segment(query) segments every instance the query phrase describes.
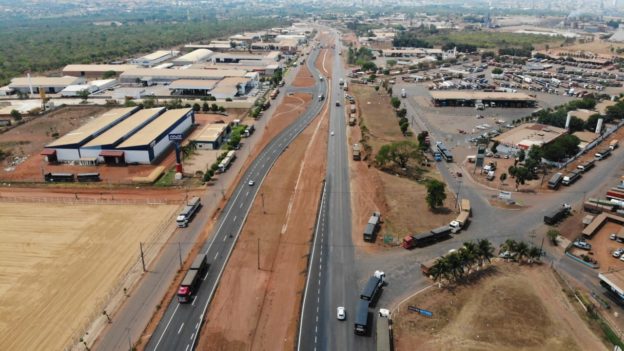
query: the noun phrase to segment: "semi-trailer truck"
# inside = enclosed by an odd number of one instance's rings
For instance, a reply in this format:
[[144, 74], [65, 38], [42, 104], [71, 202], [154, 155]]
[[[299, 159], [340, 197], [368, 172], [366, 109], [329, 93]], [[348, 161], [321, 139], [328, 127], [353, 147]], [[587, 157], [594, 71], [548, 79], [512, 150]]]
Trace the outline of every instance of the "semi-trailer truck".
[[360, 299], [358, 300], [354, 324], [354, 333], [357, 335], [364, 336], [368, 334], [369, 330], [369, 307], [370, 301]]
[[471, 213], [470, 201], [467, 199], [462, 199], [460, 207], [460, 212], [458, 216], [455, 220], [450, 222], [449, 226], [452, 233], [456, 233], [463, 229], [467, 223], [469, 219]]
[[383, 313], [382, 313], [381, 309], [377, 319], [376, 338], [377, 336], [376, 345], [376, 351], [391, 351], [390, 332], [389, 320], [390, 318], [389, 313]]
[[402, 247], [406, 249], [412, 249], [416, 247], [420, 247], [435, 243], [444, 239], [448, 238], [451, 232], [452, 228], [449, 226], [442, 226], [444, 227], [437, 228], [427, 232], [415, 235], [409, 235], [403, 238]]
[[191, 302], [192, 297], [197, 291], [202, 280], [202, 277], [207, 270], [208, 266], [206, 254], [202, 254], [200, 253], [195, 260], [187, 272], [184, 278], [178, 289], [177, 293], [178, 303], [187, 303]]
[[198, 197], [194, 197], [189, 201], [187, 202], [183, 209], [177, 217], [176, 222], [177, 226], [181, 228], [186, 227], [192, 218], [201, 206], [201, 199]]
[[360, 144], [356, 144], [358, 143], [354, 144], [352, 149], [353, 151], [353, 160], [361, 160], [361, 149]]
[[385, 273], [381, 271], [375, 271], [373, 275], [369, 279], [362, 292], [359, 299], [370, 301], [372, 305], [376, 299], [381, 292], [383, 285], [384, 285]]

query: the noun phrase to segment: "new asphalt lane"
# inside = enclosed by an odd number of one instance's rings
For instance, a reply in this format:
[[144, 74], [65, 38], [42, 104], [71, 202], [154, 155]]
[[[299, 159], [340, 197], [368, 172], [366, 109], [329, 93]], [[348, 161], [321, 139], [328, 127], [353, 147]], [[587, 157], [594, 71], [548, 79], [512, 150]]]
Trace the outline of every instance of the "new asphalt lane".
[[[315, 78], [313, 98], [309, 107], [293, 124], [289, 126], [270, 142], [253, 161], [236, 187], [231, 198], [227, 202], [219, 219], [216, 230], [208, 241], [204, 243], [200, 253], [206, 253], [210, 266], [206, 274], [203, 278], [200, 286], [191, 303], [187, 304], [179, 304], [175, 297], [170, 302], [161, 320], [146, 346], [146, 350], [182, 350], [187, 351], [195, 348], [205, 315], [215, 291], [222, 273], [238, 238], [241, 229], [259, 188], [271, 168], [281, 154], [290, 144], [312, 121], [321, 111], [324, 101], [320, 101], [315, 97], [321, 94], [327, 95], [326, 85], [319, 80], [319, 72], [314, 66], [319, 50], [312, 50], [307, 61], [308, 68]], [[256, 183], [252, 186], [248, 184], [251, 179]]]

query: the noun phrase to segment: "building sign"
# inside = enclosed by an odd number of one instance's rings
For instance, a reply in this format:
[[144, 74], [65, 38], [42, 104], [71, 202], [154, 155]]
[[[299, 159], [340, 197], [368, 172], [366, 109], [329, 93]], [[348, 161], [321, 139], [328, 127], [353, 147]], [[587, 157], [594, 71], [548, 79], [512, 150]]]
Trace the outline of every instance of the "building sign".
[[173, 133], [168, 135], [170, 141], [179, 141], [183, 140], [183, 134], [181, 133]]
[[510, 200], [512, 196], [512, 193], [507, 191], [500, 191], [498, 197], [501, 199], [505, 199]]
[[420, 314], [428, 317], [432, 317], [433, 313], [430, 311], [418, 308], [419, 307], [412, 306], [408, 306], [408, 310], [414, 312], [416, 312]]

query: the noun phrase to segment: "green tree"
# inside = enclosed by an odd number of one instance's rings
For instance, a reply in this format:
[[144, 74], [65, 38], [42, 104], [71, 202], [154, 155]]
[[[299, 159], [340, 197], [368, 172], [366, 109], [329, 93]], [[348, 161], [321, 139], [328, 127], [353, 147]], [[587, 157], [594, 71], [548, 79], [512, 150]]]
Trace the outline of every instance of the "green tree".
[[213, 103], [211, 106], [211, 111], [214, 112], [218, 111], [219, 107], [217, 104]]
[[115, 71], [111, 70], [104, 72], [102, 76], [103, 79], [109, 79], [114, 78], [118, 75], [117, 74]]
[[401, 168], [406, 168], [410, 160], [419, 158], [420, 156], [417, 143], [407, 140], [387, 144], [382, 146], [376, 157], [377, 164], [382, 167], [389, 162], [393, 162], [397, 166]]
[[143, 99], [143, 107], [147, 109], [155, 107], [156, 103], [155, 98], [150, 96]]
[[202, 111], [205, 112], [209, 112], [210, 108], [209, 104], [206, 102], [205, 101], [202, 105]]
[[82, 102], [86, 102], [87, 101], [90, 94], [90, 92], [86, 89], [82, 90], [80, 90], [77, 94], [82, 100]]
[[507, 173], [501, 173], [500, 177], [499, 178], [501, 183], [504, 183], [507, 178]]
[[[518, 154], [518, 160], [519, 162], [523, 162], [525, 160], [526, 156], [526, 151], [525, 153], [524, 149], [521, 149]], [[535, 146], [534, 144], [533, 146]]]
[[603, 117], [599, 114], [592, 114], [585, 123], [585, 129], [586, 129], [593, 132], [595, 131], [598, 121], [598, 120]]
[[497, 147], [498, 147], [500, 143], [498, 141], [494, 141], [492, 145], [490, 150], [491, 150], [492, 153], [497, 153]]
[[[213, 169], [209, 169], [204, 173], [203, 180], [205, 182], [207, 182], [211, 180], [214, 175], [214, 171]], [[218, 169], [218, 166], [217, 167]]]
[[496, 74], [499, 75], [503, 73], [503, 70], [500, 68], [496, 67], [492, 70], [492, 74]]
[[527, 252], [527, 256], [529, 260], [529, 263], [533, 263], [535, 261], [539, 261], [541, 257], [541, 251], [538, 247], [534, 246], [531, 246], [528, 250]]
[[195, 112], [199, 112], [201, 108], [199, 104], [198, 103], [194, 103], [192, 107], [193, 111]]
[[557, 238], [559, 237], [560, 233], [558, 230], [554, 229], [550, 229], [546, 234], [546, 235], [553, 245], [557, 246]]
[[392, 97], [390, 102], [393, 108], [398, 109], [400, 107], [401, 103], [400, 99], [396, 97]]
[[376, 71], [377, 69], [377, 67], [375, 63], [371, 61], [367, 61], [362, 64], [361, 67], [363, 71]]
[[12, 109], [10, 113], [11, 117], [16, 121], [21, 121], [22, 119], [22, 115], [18, 110]]
[[386, 61], [387, 66], [391, 68], [397, 64], [397, 61], [393, 59], [391, 59]]
[[220, 112], [224, 112], [226, 111], [225, 107], [221, 106], [219, 106], [218, 111]]
[[527, 180], [529, 180], [531, 173], [528, 168], [521, 166], [517, 166], [514, 170], [515, 181], [516, 185], [516, 191], [520, 185], [524, 185]]
[[428, 205], [432, 209], [442, 206], [446, 197], [445, 188], [445, 184], [437, 180], [433, 179], [426, 183], [427, 193], [426, 200]]
[[481, 265], [486, 261], [491, 264], [491, 260], [494, 256], [494, 248], [489, 240], [485, 239], [479, 239], [477, 242], [477, 249], [479, 262], [479, 266], [483, 266]]

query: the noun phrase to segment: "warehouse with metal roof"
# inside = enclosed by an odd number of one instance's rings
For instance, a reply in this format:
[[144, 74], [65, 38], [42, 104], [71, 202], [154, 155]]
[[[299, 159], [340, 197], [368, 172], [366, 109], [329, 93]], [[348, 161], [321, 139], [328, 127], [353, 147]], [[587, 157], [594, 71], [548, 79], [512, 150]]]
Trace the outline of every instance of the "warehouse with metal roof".
[[141, 110], [137, 107], [112, 109], [86, 124], [47, 145], [41, 154], [47, 157], [48, 162], [76, 162], [86, 165], [91, 165], [100, 163], [115, 164], [135, 163], [140, 164], [150, 164], [159, 158], [172, 147], [172, 143], [169, 139], [168, 134], [186, 134], [194, 124], [194, 114], [191, 108], [170, 110], [166, 111], [162, 108], [154, 108]]
[[203, 149], [214, 150], [219, 149], [223, 142], [226, 136], [231, 132], [231, 128], [229, 124], [223, 123], [210, 123], [205, 126], [201, 131], [194, 136], [191, 136], [191, 142], [195, 144], [198, 149]]
[[82, 157], [80, 153], [80, 147], [102, 134], [134, 113], [140, 107], [131, 107], [127, 108], [117, 108], [108, 111], [84, 125], [68, 133], [56, 140], [46, 145], [43, 154], [48, 157], [50, 162], [57, 161], [63, 162], [72, 161], [79, 161]]
[[170, 134], [186, 134], [194, 124], [194, 112], [191, 108], [181, 109], [169, 110], [164, 113], [131, 136], [115, 148], [116, 151], [123, 151], [125, 162], [129, 163], [150, 164], [161, 157], [164, 153], [170, 149], [173, 145], [168, 136]]
[[200, 48], [195, 50], [180, 57], [175, 59], [172, 61], [174, 65], [178, 65], [180, 66], [193, 64], [201, 62], [208, 60], [213, 53], [213, 51], [204, 48]]
[[512, 93], [496, 91], [487, 92], [487, 91], [464, 91], [434, 91], [430, 92], [433, 105], [437, 107], [446, 106], [474, 106], [478, 103], [486, 104], [497, 107], [533, 107], [537, 104], [535, 98], [523, 93]]
[[113, 64], [71, 64], [64, 67], [62, 71], [64, 75], [78, 77], [97, 78], [103, 76], [107, 72], [115, 72], [116, 76], [128, 70], [134, 69], [138, 67], [137, 65], [133, 64], [121, 64], [117, 65]]
[[85, 82], [83, 78], [68, 76], [62, 77], [20, 77], [11, 79], [11, 83], [7, 86], [12, 90], [24, 93], [30, 93], [30, 89], [32, 88], [34, 94], [38, 94], [41, 87], [46, 93], [57, 93], [71, 85], [76, 85]]
[[122, 83], [134, 83], [138, 80], [144, 83], [170, 82], [181, 79], [198, 80], [220, 80], [227, 77], [244, 77], [248, 72], [241, 70], [216, 70], [194, 69], [156, 69], [143, 68], [126, 71], [119, 76]]

